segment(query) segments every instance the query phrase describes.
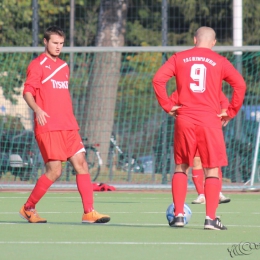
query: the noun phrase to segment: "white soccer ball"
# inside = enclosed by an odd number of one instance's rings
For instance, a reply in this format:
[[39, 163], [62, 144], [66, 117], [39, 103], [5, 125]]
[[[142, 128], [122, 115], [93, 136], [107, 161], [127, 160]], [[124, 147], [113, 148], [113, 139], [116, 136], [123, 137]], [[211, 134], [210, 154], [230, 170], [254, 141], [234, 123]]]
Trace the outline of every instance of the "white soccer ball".
[[[191, 218], [192, 214], [192, 212], [190, 208], [187, 204], [184, 204], [184, 225], [188, 224]], [[172, 222], [174, 218], [174, 205], [172, 202], [168, 207], [166, 211], [166, 217], [168, 221], [168, 223]]]

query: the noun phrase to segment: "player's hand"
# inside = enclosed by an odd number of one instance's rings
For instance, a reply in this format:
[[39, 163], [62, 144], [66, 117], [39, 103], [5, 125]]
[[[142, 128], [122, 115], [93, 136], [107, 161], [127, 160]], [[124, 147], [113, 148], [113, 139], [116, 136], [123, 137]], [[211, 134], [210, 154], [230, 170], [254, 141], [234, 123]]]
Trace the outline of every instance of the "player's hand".
[[174, 117], [175, 119], [177, 117], [177, 113], [176, 115], [177, 110], [182, 106], [176, 106], [178, 105], [174, 106], [173, 106], [170, 112], [168, 113], [169, 115]]
[[220, 114], [216, 115], [219, 117], [220, 117], [222, 123], [223, 124], [221, 125], [225, 127], [229, 122], [232, 118], [229, 117], [226, 112], [227, 110], [228, 109], [223, 109]]
[[40, 108], [38, 107], [36, 111], [35, 110], [36, 118], [36, 119], [39, 124], [40, 125], [42, 126], [46, 124], [47, 122], [47, 121], [46, 117], [50, 117], [47, 113]]

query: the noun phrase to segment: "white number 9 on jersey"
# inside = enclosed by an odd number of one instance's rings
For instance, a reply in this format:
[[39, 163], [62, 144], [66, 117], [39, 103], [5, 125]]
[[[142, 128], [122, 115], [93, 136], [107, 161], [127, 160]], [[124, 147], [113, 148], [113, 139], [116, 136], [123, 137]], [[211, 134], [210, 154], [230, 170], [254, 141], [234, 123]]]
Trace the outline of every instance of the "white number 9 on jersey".
[[194, 92], [199, 92], [201, 93], [205, 91], [206, 87], [206, 67], [202, 64], [193, 64], [191, 68], [190, 77], [197, 83], [190, 83], [190, 89]]

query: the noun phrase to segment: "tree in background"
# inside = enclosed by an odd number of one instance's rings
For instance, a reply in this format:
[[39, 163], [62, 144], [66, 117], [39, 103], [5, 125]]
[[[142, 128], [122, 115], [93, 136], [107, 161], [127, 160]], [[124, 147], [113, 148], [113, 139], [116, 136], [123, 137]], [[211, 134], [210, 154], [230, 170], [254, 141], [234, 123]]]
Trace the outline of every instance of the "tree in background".
[[74, 2], [76, 3], [75, 10], [75, 35], [74, 33], [75, 41], [75, 45], [78, 46], [94, 46], [95, 44], [95, 40], [97, 32], [98, 18], [99, 18], [98, 14], [100, 6], [100, 0], [76, 1]]
[[[81, 129], [82, 135], [87, 136], [91, 143], [100, 143], [100, 151], [106, 161], [107, 156], [110, 144], [110, 139], [113, 127], [115, 109], [118, 85], [120, 77], [121, 61], [121, 53], [113, 52], [109, 52], [107, 53], [96, 53], [93, 59], [93, 63], [87, 89], [83, 120], [82, 122]], [[118, 0], [116, 1], [102, 0], [100, 5], [98, 25], [98, 30], [96, 40], [96, 46], [110, 46], [115, 48], [120, 46], [124, 46], [124, 41], [127, 7], [127, 0]]]
[[[13, 0], [2, 0], [0, 3], [0, 38], [1, 46], [32, 46], [32, 7], [31, 9], [32, 1], [30, 0], [23, 0], [19, 1]], [[25, 79], [26, 73], [26, 69], [33, 56], [32, 54], [20, 53], [0, 53], [0, 86], [2, 87], [5, 98], [15, 104], [17, 101], [16, 96], [21, 94], [22, 89], [22, 85]], [[64, 13], [66, 10], [66, 6], [57, 6], [54, 2], [50, 3], [43, 0], [38, 0], [39, 8], [39, 24], [41, 31], [39, 36], [40, 40], [40, 45], [43, 45], [43, 34], [46, 24], [52, 24], [57, 22], [59, 13]], [[69, 0], [62, 0], [62, 3], [69, 3]]]
[[[32, 40], [30, 36], [30, 30], [29, 26], [31, 21], [32, 11], [30, 7], [30, 1], [1, 0], [3, 1], [0, 4], [0, 40], [1, 46], [26, 46], [30, 45]], [[16, 96], [20, 94], [20, 90], [25, 74], [24, 72], [26, 68], [25, 62], [29, 60], [27, 55], [21, 54], [14, 56], [13, 54], [5, 53], [0, 54], [0, 85], [3, 89], [3, 95], [14, 104], [16, 103]], [[22, 8], [25, 12], [20, 12]], [[25, 34], [29, 37], [24, 37]]]
[[32, 13], [31, 6], [31, 1], [27, 0], [28, 1], [4, 0], [0, 1], [0, 40], [1, 46], [30, 46], [32, 42], [32, 38], [30, 33]]
[[[95, 56], [89, 53], [75, 55], [74, 72], [71, 81], [71, 90], [76, 109], [75, 114], [80, 116], [84, 110], [89, 111], [85, 105], [86, 96], [93, 111], [101, 111], [96, 115], [87, 115], [93, 125], [98, 122], [97, 129], [101, 127], [107, 134], [104, 141], [108, 142], [111, 124], [106, 124], [110, 119], [113, 123], [114, 103], [118, 99], [117, 106], [123, 111], [116, 111], [116, 117], [114, 122], [118, 123], [122, 117], [133, 117], [138, 120], [134, 124], [126, 122], [128, 131], [136, 131], [141, 122], [150, 120], [145, 107], [147, 101], [140, 98], [136, 101], [136, 96], [142, 96], [146, 95], [153, 98], [151, 91], [150, 80], [153, 70], [151, 62], [155, 56], [151, 55], [146, 57], [142, 54], [133, 53], [124, 67], [131, 66], [134, 71], [123, 74], [119, 55], [110, 55], [104, 61], [104, 55], [99, 54]], [[75, 46], [112, 46], [116, 42], [121, 42], [117, 46], [123, 46], [121, 39], [125, 38], [125, 46], [161, 46], [161, 8], [162, 0], [135, 0], [125, 1], [75, 0]], [[216, 31], [219, 45], [232, 45], [232, 0], [225, 1], [221, 0], [168, 0], [168, 45], [192, 45], [193, 34], [198, 27], [205, 25], [213, 27]], [[0, 40], [1, 46], [32, 46], [32, 0], [1, 0], [0, 5]], [[15, 103], [15, 96], [21, 93], [21, 87], [25, 77], [25, 71], [29, 61], [34, 57], [30, 54], [20, 54], [0, 53], [0, 86], [2, 86], [5, 97]], [[44, 30], [51, 24], [57, 24], [63, 28], [67, 36], [69, 35], [70, 0], [56, 0], [52, 1], [38, 0], [39, 10], [39, 45], [43, 46], [42, 39]], [[259, 44], [260, 22], [260, 2], [253, 0], [243, 0], [243, 13], [244, 45], [253, 45]], [[253, 60], [248, 53], [243, 53], [244, 70], [250, 96], [259, 96], [258, 55]], [[128, 2], [127, 13], [118, 7], [120, 2]], [[81, 126], [83, 130], [82, 134], [88, 136], [87, 128], [85, 120]], [[98, 140], [99, 136], [93, 136], [93, 141]], [[229, 59], [233, 59], [232, 53], [228, 53]], [[109, 3], [113, 6], [112, 11], [108, 7]], [[68, 45], [68, 36], [64, 45]], [[118, 18], [121, 12], [123, 19]], [[112, 31], [116, 37], [112, 39]], [[115, 29], [109, 32], [109, 27]], [[104, 94], [105, 84], [107, 89]], [[120, 10], [117, 14], [115, 10]]]
[[[201, 0], [197, 1], [191, 0], [168, 0], [168, 45], [193, 45], [192, 40], [194, 32], [199, 26], [205, 25], [213, 27], [216, 31], [219, 45], [232, 45], [232, 4], [233, 0]], [[126, 26], [125, 43], [126, 46], [140, 46], [144, 45], [155, 46], [161, 45], [161, 8], [162, 0], [132, 0], [128, 2], [127, 22]], [[32, 46], [32, 0], [2, 0], [0, 3], [0, 46]], [[95, 41], [98, 32], [97, 27], [100, 8], [100, 0], [75, 0], [75, 46], [95, 46]], [[32, 56], [22, 56], [18, 59], [6, 54], [1, 54], [0, 81], [5, 97], [15, 103], [15, 95], [20, 94], [21, 83], [25, 77], [25, 64], [29, 62]], [[67, 36], [69, 35], [70, 0], [58, 0], [52, 1], [38, 0], [39, 26], [39, 45], [43, 46], [42, 39], [44, 30], [50, 25], [56, 24], [63, 28]], [[256, 45], [260, 43], [260, 39], [258, 36], [260, 33], [259, 19], [260, 15], [260, 2], [253, 0], [243, 0], [243, 15], [244, 45]], [[68, 45], [69, 37], [67, 37], [65, 45]]]

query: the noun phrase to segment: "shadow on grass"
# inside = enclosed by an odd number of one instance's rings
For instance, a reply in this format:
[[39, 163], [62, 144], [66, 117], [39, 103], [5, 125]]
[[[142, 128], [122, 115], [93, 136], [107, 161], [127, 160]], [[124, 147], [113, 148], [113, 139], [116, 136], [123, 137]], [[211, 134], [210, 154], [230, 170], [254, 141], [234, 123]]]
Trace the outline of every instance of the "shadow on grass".
[[71, 226], [88, 226], [104, 227], [117, 227], [136, 228], [157, 228], [155, 229], [168, 228], [174, 230], [199, 230], [203, 230], [203, 226], [199, 227], [189, 226], [182, 228], [170, 227], [166, 224], [133, 224], [121, 223], [123, 224], [117, 223], [108, 223], [104, 224], [100, 223], [95, 223], [67, 222], [57, 222], [37, 223], [31, 223], [24, 221], [0, 221], [0, 225], [3, 224], [19, 224], [26, 225], [24, 224], [37, 225], [47, 225], [45, 226], [52, 225]]

